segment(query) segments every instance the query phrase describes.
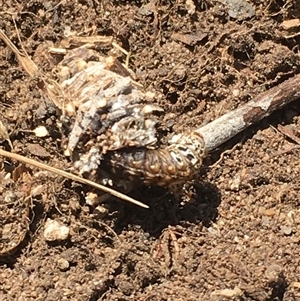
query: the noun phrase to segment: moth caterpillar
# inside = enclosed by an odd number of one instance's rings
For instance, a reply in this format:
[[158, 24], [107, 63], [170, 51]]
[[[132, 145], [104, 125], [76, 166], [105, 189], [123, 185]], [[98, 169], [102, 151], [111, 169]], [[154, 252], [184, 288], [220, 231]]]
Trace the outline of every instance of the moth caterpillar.
[[144, 184], [149, 185], [167, 186], [186, 181], [193, 178], [199, 171], [206, 153], [204, 141], [201, 135], [196, 132], [191, 132], [193, 133], [177, 135], [175, 139], [172, 139], [171, 144], [164, 148], [154, 149], [138, 148], [123, 150], [119, 150], [110, 154], [109, 159], [110, 165], [112, 168], [112, 172], [130, 180], [137, 179], [141, 180]]

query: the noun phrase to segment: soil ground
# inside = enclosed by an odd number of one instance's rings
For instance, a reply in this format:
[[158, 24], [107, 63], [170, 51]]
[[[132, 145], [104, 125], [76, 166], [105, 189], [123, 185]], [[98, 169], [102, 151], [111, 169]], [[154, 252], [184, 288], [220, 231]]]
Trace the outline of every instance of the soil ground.
[[[248, 129], [209, 156], [202, 171], [202, 179], [195, 186], [191, 201], [183, 204], [162, 188], [146, 187], [135, 190], [130, 195], [150, 206], [149, 211], [112, 198], [96, 208], [86, 205], [84, 195], [90, 188], [29, 166], [25, 167], [12, 160], [1, 158], [0, 182], [0, 264], [0, 299], [5, 301], [20, 300], [76, 300], [85, 301], [108, 300], [253, 300], [261, 301], [282, 300], [300, 300], [300, 208], [299, 204], [300, 176], [299, 160], [300, 112], [299, 103], [293, 103]], [[19, 48], [24, 47], [30, 56], [43, 63], [36, 50], [43, 42], [59, 44], [68, 28], [83, 35], [97, 34], [114, 37], [116, 42], [131, 53], [129, 66], [136, 74], [136, 79], [147, 89], [155, 89], [165, 96], [157, 102], [166, 110], [161, 127], [168, 135], [202, 125], [241, 105], [265, 90], [300, 72], [300, 26], [291, 26], [290, 20], [300, 18], [299, 0], [248, 0], [253, 9], [241, 4], [245, 1], [185, 0], [116, 1], [82, 0], [73, 1], [11, 0], [0, 0], [0, 27]], [[23, 70], [14, 54], [0, 40], [0, 119], [6, 128], [16, 152], [66, 170], [71, 164], [63, 154], [57, 132], [53, 130], [48, 137], [38, 138], [31, 131], [42, 124], [51, 129], [56, 124], [55, 109], [41, 106], [42, 95], [36, 84]], [[48, 217], [70, 227], [70, 238], [61, 242], [46, 243], [44, 236], [45, 223]], [[5, 140], [0, 147], [9, 150], [9, 144]], [[124, 62], [125, 58], [120, 52], [117, 59]], [[107, 53], [111, 50], [106, 47], [100, 51]]]

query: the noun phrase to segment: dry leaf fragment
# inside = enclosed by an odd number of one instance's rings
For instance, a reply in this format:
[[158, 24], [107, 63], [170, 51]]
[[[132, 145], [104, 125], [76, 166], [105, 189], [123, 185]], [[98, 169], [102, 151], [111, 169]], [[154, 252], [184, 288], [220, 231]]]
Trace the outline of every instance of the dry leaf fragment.
[[28, 143], [27, 144], [27, 149], [31, 154], [41, 158], [47, 158], [51, 156], [51, 155], [45, 148], [38, 144]]

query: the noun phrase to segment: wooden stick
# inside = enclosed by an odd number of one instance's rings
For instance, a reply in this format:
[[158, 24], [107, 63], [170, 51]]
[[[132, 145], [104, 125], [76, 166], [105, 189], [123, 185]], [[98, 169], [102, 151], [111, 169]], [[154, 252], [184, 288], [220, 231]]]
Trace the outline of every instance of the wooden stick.
[[270, 115], [274, 111], [281, 108], [291, 102], [300, 98], [300, 73], [291, 78], [259, 95], [252, 100], [238, 108], [220, 117], [204, 126], [197, 129], [196, 131], [201, 134], [204, 140], [206, 151], [210, 152], [236, 135], [251, 125]]

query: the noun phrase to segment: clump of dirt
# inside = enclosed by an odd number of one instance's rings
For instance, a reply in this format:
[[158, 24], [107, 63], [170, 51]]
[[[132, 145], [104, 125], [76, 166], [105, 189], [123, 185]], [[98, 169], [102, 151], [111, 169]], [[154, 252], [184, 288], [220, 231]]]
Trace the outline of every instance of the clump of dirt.
[[[202, 172], [202, 179], [188, 190], [189, 202], [179, 201], [162, 188], [144, 187], [135, 190], [129, 194], [149, 205], [150, 209], [142, 209], [113, 198], [103, 199], [101, 204], [94, 205], [95, 193], [91, 188], [9, 159], [0, 158], [0, 242], [1, 300], [259, 300], [297, 300], [300, 296], [298, 245], [300, 241], [299, 202], [299, 104], [294, 103], [248, 129], [208, 157]], [[43, 71], [49, 71], [49, 57], [40, 57], [42, 45], [58, 45], [71, 30], [81, 36], [102, 35], [111, 37], [129, 53], [129, 66], [135, 73], [135, 80], [144, 86], [145, 90], [156, 91], [164, 96], [153, 101], [165, 111], [159, 127], [164, 143], [170, 135], [198, 127], [245, 103], [261, 92], [300, 72], [299, 43], [299, 6], [296, 0], [276, 1], [213, 0], [201, 1], [180, 0], [164, 1], [78, 1], [74, 2], [33, 0], [29, 1], [0, 1], [1, 13], [0, 27], [19, 49], [25, 49]], [[30, 78], [22, 68], [12, 51], [0, 40], [0, 119], [8, 133], [15, 152], [65, 170], [73, 166], [63, 152], [57, 108], [39, 92], [39, 78]], [[49, 241], [44, 232], [50, 219], [61, 225], [56, 230], [69, 228], [67, 237]], [[96, 50], [103, 55], [113, 55], [123, 64], [127, 57], [120, 51], [106, 46]], [[34, 131], [40, 126], [46, 127], [50, 135], [39, 137]], [[1, 148], [10, 149], [9, 141], [2, 141]]]

